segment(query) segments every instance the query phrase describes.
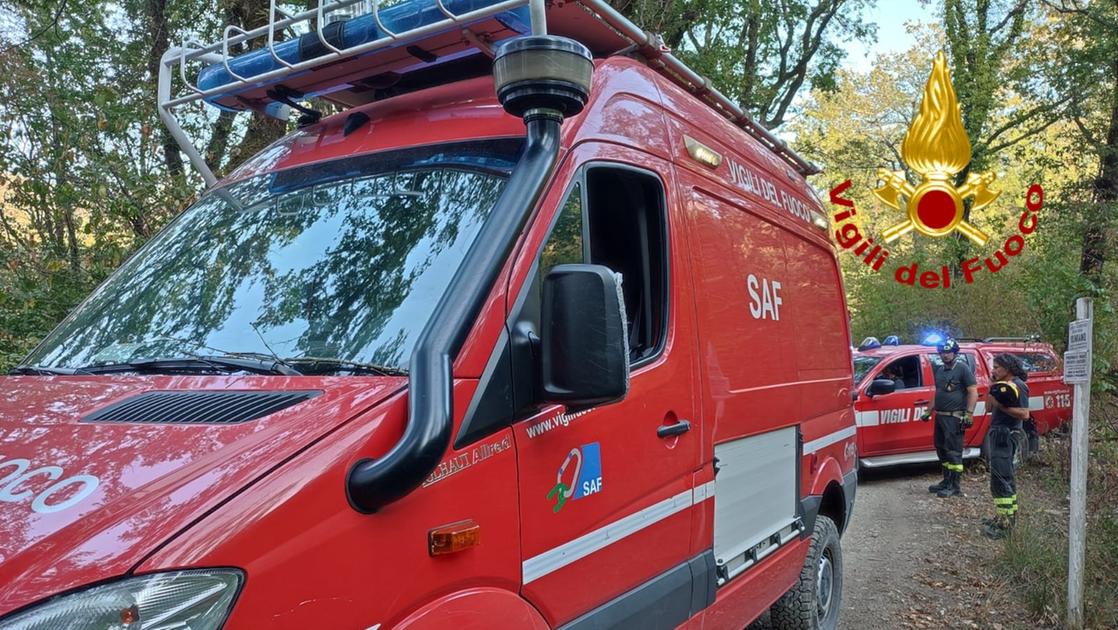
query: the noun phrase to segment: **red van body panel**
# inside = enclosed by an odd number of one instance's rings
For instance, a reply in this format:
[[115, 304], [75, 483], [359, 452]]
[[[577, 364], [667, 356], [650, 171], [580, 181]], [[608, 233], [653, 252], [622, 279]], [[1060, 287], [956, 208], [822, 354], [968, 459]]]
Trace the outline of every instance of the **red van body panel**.
[[[7, 585], [0, 593], [0, 609], [8, 611], [53, 593], [128, 572], [158, 543], [168, 539], [254, 481], [261, 478], [303, 449], [406, 386], [403, 378], [227, 377], [2, 377], [4, 430], [0, 435], [0, 484], [5, 494], [0, 505], [0, 583]], [[230, 425], [180, 426], [81, 422], [85, 416], [112, 403], [145, 391], [276, 390], [321, 392], [319, 396], [251, 423]], [[78, 478], [91, 480], [51, 494], [52, 483]], [[391, 444], [391, 431], [382, 426], [384, 449]], [[52, 512], [43, 511], [75, 500], [72, 506]], [[52, 495], [40, 506], [33, 502], [47, 493]]]
[[[779, 467], [791, 488], [782, 505], [793, 511], [793, 532], [741, 574], [722, 581], [685, 622], [685, 627], [741, 628], [797, 583], [818, 514], [847, 523], [857, 480], [848, 319], [836, 257], [826, 232], [813, 220], [823, 212], [803, 179], [743, 131], [636, 60], [618, 57], [597, 62], [591, 100], [584, 112], [564, 123], [558, 166], [454, 364], [454, 436], [458, 434], [532, 277], [537, 259], [576, 177], [595, 167], [629, 169], [658, 183], [665, 196], [667, 321], [660, 351], [634, 368], [625, 400], [573, 414], [554, 404], [449, 451], [421, 487], [370, 516], [351, 509], [345, 493], [346, 473], [357, 460], [383, 456], [401, 436], [407, 421], [407, 379], [399, 377], [19, 377], [0, 380], [0, 476], [15, 458], [99, 478], [97, 490], [70, 510], [30, 518], [29, 501], [1, 504], [0, 569], [0, 616], [62, 591], [122, 576], [196, 567], [237, 567], [246, 579], [225, 628], [390, 628], [553, 627], [575, 620], [632, 593], [661, 575], [694, 575], [707, 557], [713, 573], [722, 494], [735, 489], [717, 484], [739, 472], [716, 456], [768, 436], [792, 436]], [[472, 79], [364, 106], [372, 121], [345, 137], [343, 113], [287, 136], [236, 170], [225, 182], [308, 164], [421, 144], [524, 135], [524, 125], [497, 105], [491, 79]], [[147, 390], [314, 390], [318, 397], [262, 419], [232, 426], [91, 425], [79, 419], [112, 402]], [[480, 529], [479, 545], [450, 555], [430, 555], [429, 531], [468, 520]], [[551, 492], [573, 462], [600, 467], [578, 499], [557, 507]], [[697, 162], [688, 154], [687, 137], [701, 142], [724, 156], [715, 169]], [[687, 420], [691, 430], [665, 439], [659, 429]], [[53, 472], [26, 481], [32, 492]], [[754, 550], [772, 542], [774, 532], [767, 531]]]

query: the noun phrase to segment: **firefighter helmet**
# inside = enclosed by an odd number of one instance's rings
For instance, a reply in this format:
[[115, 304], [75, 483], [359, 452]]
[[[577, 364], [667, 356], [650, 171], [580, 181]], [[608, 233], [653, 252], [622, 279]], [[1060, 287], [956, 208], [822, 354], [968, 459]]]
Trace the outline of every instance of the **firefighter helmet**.
[[955, 353], [959, 353], [959, 346], [955, 339], [951, 338], [946, 338], [937, 345], [938, 352], [943, 353], [948, 352]]

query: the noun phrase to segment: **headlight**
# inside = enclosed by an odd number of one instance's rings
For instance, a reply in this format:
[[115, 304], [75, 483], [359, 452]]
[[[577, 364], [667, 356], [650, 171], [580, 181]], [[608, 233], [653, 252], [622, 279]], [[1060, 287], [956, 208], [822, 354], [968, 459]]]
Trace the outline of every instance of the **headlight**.
[[69, 630], [85, 629], [108, 630], [207, 630], [220, 628], [228, 615], [243, 580], [243, 573], [233, 569], [192, 570], [136, 576], [92, 587], [45, 601], [27, 610], [0, 620], [0, 630]]

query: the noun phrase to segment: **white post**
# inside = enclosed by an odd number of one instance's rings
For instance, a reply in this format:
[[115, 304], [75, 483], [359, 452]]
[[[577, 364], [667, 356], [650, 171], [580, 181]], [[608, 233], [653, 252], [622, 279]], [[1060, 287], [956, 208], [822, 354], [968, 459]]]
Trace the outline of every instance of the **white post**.
[[1076, 304], [1076, 314], [1079, 321], [1088, 321], [1087, 348], [1087, 373], [1085, 381], [1077, 379], [1074, 386], [1072, 425], [1069, 541], [1068, 603], [1067, 624], [1071, 630], [1081, 630], [1083, 626], [1083, 593], [1086, 523], [1087, 461], [1089, 444], [1088, 435], [1088, 426], [1091, 380], [1091, 342], [1093, 323], [1093, 307], [1091, 298], [1078, 298]]

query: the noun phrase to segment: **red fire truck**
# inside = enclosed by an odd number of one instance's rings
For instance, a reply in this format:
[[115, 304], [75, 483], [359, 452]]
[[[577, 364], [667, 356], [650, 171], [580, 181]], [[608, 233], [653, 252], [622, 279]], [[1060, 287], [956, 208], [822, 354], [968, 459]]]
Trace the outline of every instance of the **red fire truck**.
[[[0, 628], [672, 628], [740, 628], [769, 609], [779, 628], [836, 628], [842, 587], [840, 534], [849, 522], [857, 483], [847, 309], [825, 215], [804, 179], [814, 170], [658, 43], [600, 0], [546, 4], [539, 0], [410, 0], [338, 20], [330, 16], [357, 3], [348, 0], [290, 16], [275, 9], [267, 26], [247, 31], [230, 26], [216, 44], [177, 46], [162, 59], [159, 112], [210, 190], [122, 266], [0, 384]], [[181, 129], [179, 107], [199, 104], [299, 117], [299, 128], [219, 181]], [[342, 110], [327, 118], [306, 104], [314, 95]]]
[[[937, 461], [933, 443], [933, 423], [920, 421], [921, 416], [930, 409], [934, 398], [932, 367], [941, 361], [934, 345], [939, 340], [934, 333], [922, 344], [902, 344], [894, 337], [887, 338], [887, 343], [880, 343], [874, 338], [865, 339], [854, 354], [854, 362], [857, 396], [858, 451], [861, 465], [867, 467]], [[1040, 342], [1034, 337], [1005, 337], [976, 340], [960, 340], [960, 357], [974, 368], [980, 399], [975, 409], [974, 424], [966, 432], [964, 458], [975, 458], [985, 454], [985, 441], [990, 419], [984, 400], [989, 389], [994, 356], [1007, 352], [1018, 358], [1028, 373], [1029, 405], [1036, 432], [1041, 435], [1068, 421], [1071, 415], [1071, 387], [1063, 382], [1058, 355], [1050, 344]], [[1019, 453], [1035, 450], [1035, 442], [1026, 450], [1025, 435], [1017, 437], [1023, 441]]]

